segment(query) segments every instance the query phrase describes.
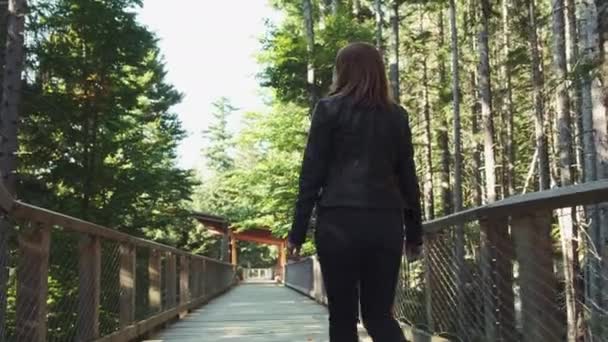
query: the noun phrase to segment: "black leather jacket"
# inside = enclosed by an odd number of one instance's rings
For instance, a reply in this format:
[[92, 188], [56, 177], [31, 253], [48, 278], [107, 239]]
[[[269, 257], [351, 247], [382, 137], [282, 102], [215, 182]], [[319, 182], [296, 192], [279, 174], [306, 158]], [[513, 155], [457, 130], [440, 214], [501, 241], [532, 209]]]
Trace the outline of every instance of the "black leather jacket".
[[416, 175], [411, 132], [406, 111], [396, 104], [389, 110], [371, 109], [353, 105], [347, 97], [336, 96], [320, 100], [314, 111], [300, 178], [299, 193], [296, 205], [294, 222], [289, 238], [294, 245], [301, 245], [305, 240], [313, 207], [317, 204], [322, 207], [381, 208], [403, 210], [406, 229], [406, 238], [409, 242], [421, 243], [422, 235], [420, 197], [420, 192]]

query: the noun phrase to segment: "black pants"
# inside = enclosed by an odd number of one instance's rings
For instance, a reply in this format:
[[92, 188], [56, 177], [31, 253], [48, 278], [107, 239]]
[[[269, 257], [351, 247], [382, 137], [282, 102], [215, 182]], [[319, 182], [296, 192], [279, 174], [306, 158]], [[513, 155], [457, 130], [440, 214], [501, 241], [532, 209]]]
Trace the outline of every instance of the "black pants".
[[316, 233], [317, 249], [328, 298], [330, 315], [330, 341], [335, 342], [358, 342], [357, 325], [360, 302], [363, 323], [374, 342], [401, 342], [406, 341], [402, 331], [392, 312], [401, 259], [403, 244], [403, 226], [401, 212], [397, 210], [380, 209], [322, 208], [319, 212], [319, 220]]

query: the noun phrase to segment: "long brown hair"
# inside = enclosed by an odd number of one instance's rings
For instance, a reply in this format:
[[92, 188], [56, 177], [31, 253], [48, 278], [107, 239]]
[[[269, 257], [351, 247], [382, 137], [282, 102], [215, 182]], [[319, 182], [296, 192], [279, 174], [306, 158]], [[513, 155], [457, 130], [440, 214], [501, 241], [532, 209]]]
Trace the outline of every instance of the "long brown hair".
[[372, 44], [357, 42], [348, 45], [340, 50], [337, 55], [335, 66], [334, 82], [331, 88], [330, 96], [339, 95], [351, 97], [355, 104], [372, 107], [389, 108], [393, 102], [392, 95], [390, 91], [385, 70], [384, 62], [380, 53]]

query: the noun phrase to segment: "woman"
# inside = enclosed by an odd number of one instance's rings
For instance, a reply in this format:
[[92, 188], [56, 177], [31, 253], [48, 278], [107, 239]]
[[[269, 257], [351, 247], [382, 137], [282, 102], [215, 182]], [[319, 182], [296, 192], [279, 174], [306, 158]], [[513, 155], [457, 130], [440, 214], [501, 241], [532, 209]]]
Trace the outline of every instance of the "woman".
[[411, 134], [405, 110], [394, 103], [391, 98], [382, 57], [373, 45], [355, 42], [342, 49], [336, 59], [334, 84], [329, 97], [319, 101], [314, 111], [300, 178], [300, 191], [296, 206], [294, 223], [288, 239], [289, 252], [296, 255], [305, 240], [313, 207], [317, 205], [318, 219], [315, 235], [317, 249], [328, 298], [330, 317], [330, 341], [335, 342], [358, 342], [357, 327], [359, 302], [364, 325], [375, 342], [403, 342], [406, 338], [392, 314], [393, 305], [403, 249], [404, 234], [406, 252], [415, 253], [422, 246], [420, 196], [416, 175]]

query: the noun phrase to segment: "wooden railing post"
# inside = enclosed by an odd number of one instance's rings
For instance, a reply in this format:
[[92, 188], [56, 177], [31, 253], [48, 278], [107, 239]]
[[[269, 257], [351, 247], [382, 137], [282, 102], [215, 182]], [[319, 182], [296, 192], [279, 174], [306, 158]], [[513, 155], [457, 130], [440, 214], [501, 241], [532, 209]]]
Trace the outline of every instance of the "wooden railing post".
[[514, 237], [516, 253], [519, 266], [519, 279], [522, 309], [523, 335], [521, 340], [527, 342], [538, 341], [558, 341], [563, 339], [564, 328], [563, 324], [559, 324], [559, 310], [557, 300], [557, 280], [553, 266], [553, 250], [551, 234], [551, 211], [544, 211], [536, 213], [520, 213], [512, 218], [512, 232]]
[[515, 335], [515, 314], [513, 284], [513, 252], [512, 243], [508, 229], [508, 217], [487, 217], [480, 220], [481, 246], [481, 264], [483, 301], [484, 313], [485, 341], [518, 341]]
[[208, 296], [208, 292], [206, 284], [207, 284], [207, 276], [208, 278], [207, 269], [207, 261], [208, 260], [204, 259], [201, 262], [201, 275], [200, 280], [201, 292], [200, 296], [201, 298], [205, 298]]
[[175, 307], [176, 303], [176, 276], [177, 278], [176, 271], [176, 258], [174, 254], [169, 252], [166, 256], [166, 263], [167, 261], [166, 270], [166, 275], [165, 279], [166, 285], [165, 284], [166, 292], [166, 301], [167, 309]]
[[15, 340], [19, 341], [42, 342], [46, 341], [47, 325], [47, 306], [50, 236], [50, 227], [42, 226], [19, 234], [19, 259], [17, 273], [17, 280], [16, 323]]
[[101, 247], [99, 238], [94, 236], [82, 236], [79, 243], [79, 279], [77, 331], [76, 341], [92, 341], [99, 337], [99, 317], [100, 295], [101, 254]]
[[[183, 255], [180, 259], [180, 305], [183, 305], [189, 303], [190, 299], [189, 277], [190, 271], [190, 261], [188, 256]], [[180, 317], [184, 317], [187, 313], [187, 311], [180, 313]]]
[[154, 314], [160, 312], [162, 308], [161, 305], [161, 253], [157, 250], [151, 250], [150, 252], [148, 270], [149, 278], [149, 282], [148, 297], [150, 313]]
[[433, 246], [434, 235], [428, 235], [424, 237], [424, 242], [425, 248], [423, 249], [424, 269], [424, 281], [425, 285], [424, 294], [424, 310], [425, 314], [426, 324], [429, 328], [430, 333], [435, 331], [435, 326], [433, 314], [433, 287], [436, 286], [436, 276], [433, 275], [434, 269], [432, 266], [431, 250]]
[[126, 243], [120, 244], [120, 323], [120, 327], [126, 327], [133, 323], [135, 318], [135, 300], [136, 278], [136, 248], [132, 245]]

